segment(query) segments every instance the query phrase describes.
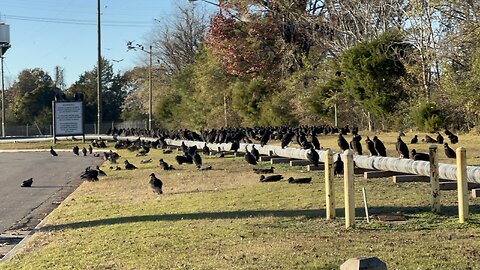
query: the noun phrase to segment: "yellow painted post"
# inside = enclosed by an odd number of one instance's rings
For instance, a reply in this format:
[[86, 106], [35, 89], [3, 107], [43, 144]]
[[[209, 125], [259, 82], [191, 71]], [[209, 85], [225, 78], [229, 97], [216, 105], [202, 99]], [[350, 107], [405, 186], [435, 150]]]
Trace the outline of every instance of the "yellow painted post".
[[336, 216], [335, 200], [334, 191], [334, 170], [333, 153], [329, 148], [325, 153], [325, 180], [326, 202], [326, 219], [329, 220], [334, 219]]
[[458, 200], [459, 219], [459, 223], [464, 223], [467, 218], [468, 220], [469, 210], [468, 200], [467, 177], [466, 148], [460, 147], [456, 149], [456, 152], [457, 178]]
[[437, 151], [437, 145], [430, 145], [429, 149], [430, 163], [430, 175], [431, 197], [431, 204], [432, 212], [436, 213], [440, 213], [441, 205], [440, 199], [441, 199], [440, 193], [439, 182], [438, 164]]
[[350, 150], [346, 150], [343, 155], [344, 169], [344, 187], [345, 209], [345, 218], [346, 228], [354, 227], [355, 223], [355, 211], [354, 188], [354, 175], [353, 152]]

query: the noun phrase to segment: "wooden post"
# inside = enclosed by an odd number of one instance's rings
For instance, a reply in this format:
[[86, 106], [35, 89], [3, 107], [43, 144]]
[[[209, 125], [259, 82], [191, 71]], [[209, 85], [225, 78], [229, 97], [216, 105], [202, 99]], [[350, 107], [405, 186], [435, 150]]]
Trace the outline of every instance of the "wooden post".
[[333, 153], [329, 148], [325, 153], [325, 180], [326, 202], [326, 219], [329, 220], [334, 219], [336, 216], [335, 200], [334, 191], [334, 170]]
[[346, 228], [354, 227], [355, 223], [355, 211], [354, 188], [354, 175], [353, 152], [350, 150], [346, 150], [343, 155], [344, 167], [344, 187], [345, 209], [345, 222]]
[[367, 198], [366, 191], [364, 187], [362, 187], [362, 191], [364, 203], [365, 212], [367, 223], [370, 223], [369, 211], [368, 210]]
[[438, 164], [437, 153], [437, 145], [430, 145], [429, 149], [430, 163], [430, 175], [431, 197], [431, 204], [432, 212], [436, 213], [440, 213], [441, 206], [440, 199], [441, 198], [440, 194], [439, 181]]
[[459, 219], [459, 223], [464, 223], [467, 218], [468, 220], [469, 212], [468, 198], [467, 181], [467, 174], [466, 153], [466, 149], [462, 147], [456, 148], [456, 154], [457, 176], [458, 200]]

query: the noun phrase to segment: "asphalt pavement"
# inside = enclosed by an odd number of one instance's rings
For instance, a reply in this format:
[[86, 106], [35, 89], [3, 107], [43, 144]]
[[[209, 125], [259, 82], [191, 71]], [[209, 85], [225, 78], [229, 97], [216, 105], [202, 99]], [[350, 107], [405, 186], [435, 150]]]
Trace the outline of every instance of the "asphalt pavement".
[[[46, 152], [30, 152], [8, 153], [0, 153], [0, 234], [10, 228], [21, 220], [28, 216], [33, 210], [38, 208], [46, 201], [54, 195], [66, 191], [70, 192], [74, 190], [79, 183], [79, 177], [84, 171], [87, 166], [94, 166], [101, 163], [100, 158], [91, 156], [77, 156], [71, 152], [62, 152], [58, 151], [58, 157], [52, 157], [48, 151]], [[30, 188], [21, 187], [22, 181], [31, 177], [35, 180]]]

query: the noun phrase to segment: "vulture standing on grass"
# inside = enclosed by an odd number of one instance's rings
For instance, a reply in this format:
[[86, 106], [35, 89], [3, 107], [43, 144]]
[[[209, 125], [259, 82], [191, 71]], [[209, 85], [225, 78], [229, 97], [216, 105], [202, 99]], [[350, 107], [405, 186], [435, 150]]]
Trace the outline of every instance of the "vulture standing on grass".
[[128, 162], [130, 161], [126, 160], [124, 161], [125, 167], [125, 169], [128, 170], [133, 170], [137, 169], [137, 167], [130, 163]]
[[81, 179], [86, 179], [88, 181], [98, 181], [98, 172], [97, 170], [93, 170], [89, 167], [88, 166], [85, 170], [85, 171], [81, 176], [80, 175]]
[[444, 147], [445, 155], [449, 158], [456, 158], [456, 154], [454, 150], [448, 146], [448, 143], [444, 143]]
[[207, 143], [205, 143], [204, 147], [202, 149], [203, 154], [206, 155], [210, 155], [210, 150], [208, 146], [207, 147]]
[[344, 151], [349, 149], [349, 145], [348, 143], [341, 133], [338, 136], [337, 143], [341, 150]]
[[260, 155], [259, 151], [255, 148], [255, 145], [252, 145], [251, 154], [254, 156], [256, 161], [258, 161], [260, 156]]
[[344, 170], [344, 164], [341, 158], [341, 154], [337, 154], [337, 159], [334, 163], [334, 175], [338, 175], [343, 174]]
[[311, 177], [305, 178], [297, 178], [289, 177], [288, 180], [289, 183], [293, 183], [300, 184], [309, 183], [313, 180], [312, 179]]
[[419, 136], [415, 135], [414, 136], [411, 140], [411, 144], [415, 144], [418, 143], [418, 137]]
[[202, 164], [202, 159], [200, 155], [196, 152], [195, 152], [192, 158], [193, 158], [193, 160], [197, 168], [201, 168]]
[[82, 153], [84, 157], [85, 156], [87, 155], [87, 150], [84, 146], [82, 149]]
[[96, 166], [96, 170], [98, 171], [98, 176], [106, 176], [106, 173], [102, 170], [98, 167], [100, 166]]
[[281, 175], [273, 175], [267, 176], [261, 175], [259, 181], [262, 182], [275, 182], [279, 181], [283, 179], [283, 176]]
[[249, 164], [253, 165], [257, 165], [257, 163], [256, 159], [254, 155], [248, 151], [247, 147], [245, 147], [246, 154], [245, 155], [245, 159]]
[[437, 134], [438, 134], [436, 139], [439, 144], [443, 144], [444, 142], [444, 138], [438, 131]]
[[157, 193], [158, 195], [163, 194], [163, 193], [162, 189], [163, 185], [162, 181], [156, 177], [154, 173], [151, 173], [150, 176], [150, 180], [149, 182], [152, 189], [154, 193]]

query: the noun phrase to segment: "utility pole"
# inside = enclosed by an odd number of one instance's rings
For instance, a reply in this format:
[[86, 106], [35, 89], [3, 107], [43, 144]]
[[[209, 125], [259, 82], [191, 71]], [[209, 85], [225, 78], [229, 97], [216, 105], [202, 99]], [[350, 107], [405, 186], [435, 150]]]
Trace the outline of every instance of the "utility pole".
[[149, 131], [152, 130], [152, 111], [153, 113], [152, 104], [152, 90], [153, 86], [152, 77], [152, 45], [150, 45], [149, 48], [149, 90], [149, 120], [148, 129]]
[[1, 103], [2, 109], [1, 113], [2, 121], [1, 123], [2, 127], [2, 137], [4, 137], [6, 136], [5, 131], [5, 98], [4, 91], [5, 93], [4, 84], [4, 65], [3, 48], [0, 48], [0, 52], [1, 68], [1, 82], [2, 86], [1, 91]]
[[101, 111], [102, 107], [102, 101], [101, 96], [102, 84], [101, 80], [102, 74], [101, 68], [102, 70], [101, 59], [101, 25], [100, 0], [97, 0], [97, 29], [98, 37], [97, 35], [98, 41], [98, 55], [97, 76], [97, 134], [101, 134], [101, 127], [102, 115]]
[[7, 50], [11, 47], [10, 42], [10, 36], [9, 25], [6, 24], [2, 22], [0, 22], [0, 51], [1, 73], [1, 86], [2, 84], [1, 91], [1, 107], [2, 105], [1, 115], [2, 119], [1, 124], [2, 137], [6, 137], [5, 128], [5, 98], [4, 91], [5, 93], [4, 80], [4, 55]]
[[152, 59], [153, 55], [152, 50], [152, 45], [149, 45], [149, 49], [147, 51], [144, 46], [138, 43], [133, 45], [132, 42], [127, 42], [127, 51], [132, 50], [136, 51], [139, 50], [144, 52], [148, 54], [149, 56], [149, 69], [148, 73], [149, 85], [149, 99], [148, 104], [149, 102], [148, 121], [148, 130], [152, 130], [153, 112], [153, 100], [152, 93], [153, 89], [152, 70]]

